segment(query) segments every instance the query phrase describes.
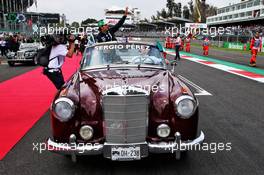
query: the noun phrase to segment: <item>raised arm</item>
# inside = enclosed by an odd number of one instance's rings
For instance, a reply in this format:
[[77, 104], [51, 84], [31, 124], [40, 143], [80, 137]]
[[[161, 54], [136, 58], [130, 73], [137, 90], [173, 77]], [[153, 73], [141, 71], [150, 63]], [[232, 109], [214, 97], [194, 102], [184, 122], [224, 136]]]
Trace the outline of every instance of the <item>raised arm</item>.
[[125, 13], [123, 17], [120, 19], [118, 23], [108, 30], [111, 30], [109, 31], [113, 33], [117, 32], [124, 23], [128, 14], [128, 7], [126, 7]]

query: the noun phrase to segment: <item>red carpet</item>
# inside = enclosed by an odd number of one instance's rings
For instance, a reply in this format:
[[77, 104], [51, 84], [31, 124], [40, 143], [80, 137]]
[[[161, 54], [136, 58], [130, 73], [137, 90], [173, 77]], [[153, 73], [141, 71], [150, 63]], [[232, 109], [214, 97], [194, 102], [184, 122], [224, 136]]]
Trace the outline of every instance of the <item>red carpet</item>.
[[[26, 73], [4, 82], [0, 83], [0, 150], [0, 160], [2, 160], [5, 156], [12, 148], [32, 127], [47, 111], [56, 92], [56, 89], [52, 83], [42, 73], [42, 68], [38, 68], [34, 70]], [[81, 58], [80, 56], [75, 56], [71, 59], [67, 59], [63, 67], [63, 73], [66, 81], [77, 69]]]

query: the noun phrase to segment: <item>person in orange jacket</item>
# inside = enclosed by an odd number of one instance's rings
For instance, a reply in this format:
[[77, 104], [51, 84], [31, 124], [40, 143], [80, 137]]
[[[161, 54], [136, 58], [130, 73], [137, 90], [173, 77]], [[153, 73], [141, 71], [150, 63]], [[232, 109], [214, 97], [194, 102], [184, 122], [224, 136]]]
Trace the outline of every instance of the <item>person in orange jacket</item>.
[[186, 52], [190, 52], [191, 46], [191, 37], [189, 36], [185, 39], [186, 47], [185, 45], [185, 50]]
[[181, 44], [180, 51], [183, 51], [184, 49], [185, 44], [184, 39], [185, 38], [181, 37]]
[[166, 37], [166, 46], [165, 47], [169, 49], [170, 48], [169, 44], [170, 46], [170, 37]]
[[259, 34], [260, 33], [256, 33], [254, 37], [251, 40], [250, 47], [252, 56], [250, 60], [250, 66], [255, 67], [256, 67], [256, 63], [257, 53], [260, 51], [261, 47], [261, 40]]
[[206, 37], [204, 41], [203, 42], [203, 52], [204, 50], [203, 55], [208, 56], [209, 52], [209, 48], [210, 42], [208, 38]]

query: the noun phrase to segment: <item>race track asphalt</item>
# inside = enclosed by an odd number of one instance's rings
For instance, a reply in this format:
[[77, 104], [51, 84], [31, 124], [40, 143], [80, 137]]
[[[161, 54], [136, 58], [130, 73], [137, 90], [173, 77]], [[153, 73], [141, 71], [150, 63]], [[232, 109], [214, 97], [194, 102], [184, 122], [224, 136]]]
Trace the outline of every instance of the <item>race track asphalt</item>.
[[[251, 55], [249, 50], [247, 54], [233, 51], [219, 50], [214, 48], [210, 48], [209, 53], [209, 57], [217, 58], [217, 59], [226, 61], [239, 64], [248, 66], [250, 61]], [[202, 47], [197, 46], [193, 46], [191, 49], [191, 53], [192, 53], [203, 56], [203, 52]], [[264, 69], [264, 56], [259, 56], [258, 54], [257, 59], [257, 68]]]
[[12, 78], [27, 72], [36, 68], [36, 66], [31, 66], [27, 64], [18, 64], [14, 67], [12, 67], [8, 66], [5, 62], [4, 64], [0, 64], [0, 83], [7, 80], [12, 79]]
[[[79, 158], [77, 163], [73, 163], [66, 157], [45, 151], [41, 155], [38, 151], [33, 151], [33, 143], [40, 143], [45, 142], [51, 131], [48, 111], [7, 155], [0, 163], [0, 175], [17, 174], [23, 175], [32, 174], [36, 175], [41, 174], [61, 174], [65, 175], [92, 174], [118, 174], [116, 175], [131, 174], [143, 175], [150, 174], [187, 175], [191, 174], [212, 175], [210, 174], [221, 175], [223, 174], [228, 175], [240, 174], [238, 175], [264, 174], [264, 134], [263, 130], [264, 126], [264, 84], [208, 67], [186, 60], [181, 60], [176, 68], [176, 73], [183, 76], [212, 94], [212, 96], [198, 96], [200, 104], [200, 115], [199, 128], [205, 132], [206, 138], [205, 142], [209, 144], [216, 143], [231, 143], [232, 147], [231, 151], [218, 151], [214, 154], [209, 151], [190, 151], [179, 161], [174, 160], [172, 155], [154, 155], [140, 161], [130, 162], [113, 162], [106, 160], [99, 156], [91, 157], [83, 157]], [[26, 66], [11, 68], [0, 65], [0, 72], [1, 82], [28, 71], [35, 68]]]

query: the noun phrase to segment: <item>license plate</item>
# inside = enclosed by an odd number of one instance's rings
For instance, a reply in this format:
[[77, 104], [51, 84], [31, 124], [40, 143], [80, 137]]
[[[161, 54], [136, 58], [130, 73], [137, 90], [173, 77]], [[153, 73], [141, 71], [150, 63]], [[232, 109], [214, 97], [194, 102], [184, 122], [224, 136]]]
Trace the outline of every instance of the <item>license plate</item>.
[[140, 147], [138, 146], [134, 146], [136, 147], [112, 147], [111, 150], [112, 160], [139, 160], [141, 159], [140, 152]]

